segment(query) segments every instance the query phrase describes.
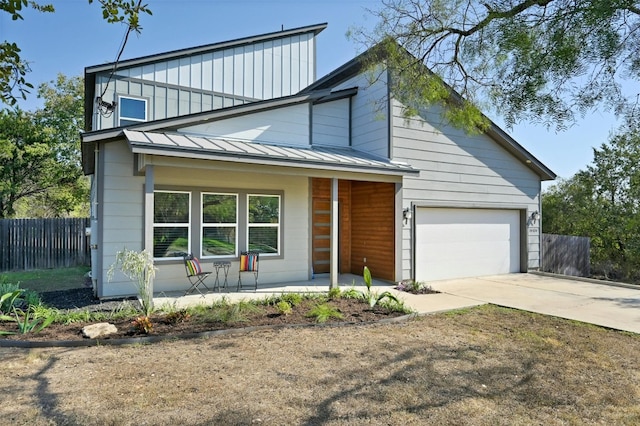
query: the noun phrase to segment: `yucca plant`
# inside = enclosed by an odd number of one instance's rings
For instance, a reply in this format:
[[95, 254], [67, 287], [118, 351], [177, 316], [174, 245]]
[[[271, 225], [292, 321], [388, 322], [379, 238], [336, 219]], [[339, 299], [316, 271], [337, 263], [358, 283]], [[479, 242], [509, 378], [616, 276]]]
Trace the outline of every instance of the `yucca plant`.
[[388, 291], [378, 294], [375, 292], [371, 291], [372, 279], [370, 271], [367, 266], [364, 266], [363, 273], [363, 277], [367, 290], [363, 295], [363, 297], [368, 303], [371, 308], [373, 308], [379, 303], [384, 300], [392, 301], [398, 303], [400, 303], [399, 299], [394, 295]]

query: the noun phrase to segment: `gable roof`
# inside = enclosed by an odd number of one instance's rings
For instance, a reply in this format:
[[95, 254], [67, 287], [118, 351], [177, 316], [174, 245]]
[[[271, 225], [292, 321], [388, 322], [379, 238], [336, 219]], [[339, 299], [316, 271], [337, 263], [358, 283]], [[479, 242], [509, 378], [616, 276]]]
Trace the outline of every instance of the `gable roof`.
[[119, 69], [139, 66], [201, 54], [209, 53], [225, 49], [298, 35], [310, 33], [317, 35], [327, 27], [327, 23], [312, 25], [247, 37], [216, 43], [159, 53], [121, 61], [85, 67], [85, 76], [84, 80], [85, 90], [85, 130], [90, 131], [92, 127], [92, 114], [93, 110], [92, 106], [95, 101], [95, 86], [96, 74], [113, 70], [115, 64]]
[[[300, 92], [302, 94], [320, 90], [328, 90], [349, 79], [361, 73], [371, 61], [380, 58], [380, 53], [379, 44], [372, 47], [318, 80]], [[543, 180], [554, 180], [557, 175], [521, 145], [506, 132], [486, 116], [485, 117], [489, 122], [489, 128], [485, 133], [503, 148], [534, 171]], [[445, 83], [453, 95], [461, 99], [462, 96]], [[410, 53], [405, 50], [406, 54]]]

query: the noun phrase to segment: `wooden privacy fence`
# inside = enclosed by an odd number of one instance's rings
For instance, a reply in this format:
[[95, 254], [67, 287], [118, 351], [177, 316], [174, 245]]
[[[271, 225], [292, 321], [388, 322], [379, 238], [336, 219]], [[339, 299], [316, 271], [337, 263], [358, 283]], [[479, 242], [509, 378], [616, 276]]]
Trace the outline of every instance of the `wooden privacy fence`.
[[590, 239], [587, 237], [583, 237], [549, 234], [542, 234], [542, 271], [566, 275], [587, 277], [590, 276]]
[[0, 219], [0, 271], [24, 270], [41, 269], [90, 265], [90, 249], [89, 238], [85, 234], [85, 229], [90, 226], [90, 220], [86, 218], [50, 218], [46, 219]]

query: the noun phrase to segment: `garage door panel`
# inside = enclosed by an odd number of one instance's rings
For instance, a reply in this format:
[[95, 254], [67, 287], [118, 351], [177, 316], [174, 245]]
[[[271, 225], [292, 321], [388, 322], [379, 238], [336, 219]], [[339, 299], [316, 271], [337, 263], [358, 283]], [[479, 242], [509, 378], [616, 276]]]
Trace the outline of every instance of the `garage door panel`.
[[416, 280], [423, 281], [507, 273], [520, 271], [520, 213], [516, 210], [417, 208], [416, 213]]

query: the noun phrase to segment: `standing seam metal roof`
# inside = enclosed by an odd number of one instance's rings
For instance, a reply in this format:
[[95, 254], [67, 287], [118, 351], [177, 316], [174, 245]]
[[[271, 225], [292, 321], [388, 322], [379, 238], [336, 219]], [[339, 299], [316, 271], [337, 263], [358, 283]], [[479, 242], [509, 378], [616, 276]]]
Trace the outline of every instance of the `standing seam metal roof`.
[[269, 145], [252, 142], [195, 136], [191, 135], [173, 134], [124, 130], [124, 135], [134, 153], [140, 153], [181, 157], [191, 157], [196, 153], [203, 157], [222, 161], [229, 160], [259, 164], [275, 164], [282, 165], [282, 161], [292, 167], [307, 167], [333, 169], [344, 169], [355, 172], [401, 175], [418, 173], [419, 171], [405, 163], [398, 163], [349, 148], [321, 146], [298, 147]]

